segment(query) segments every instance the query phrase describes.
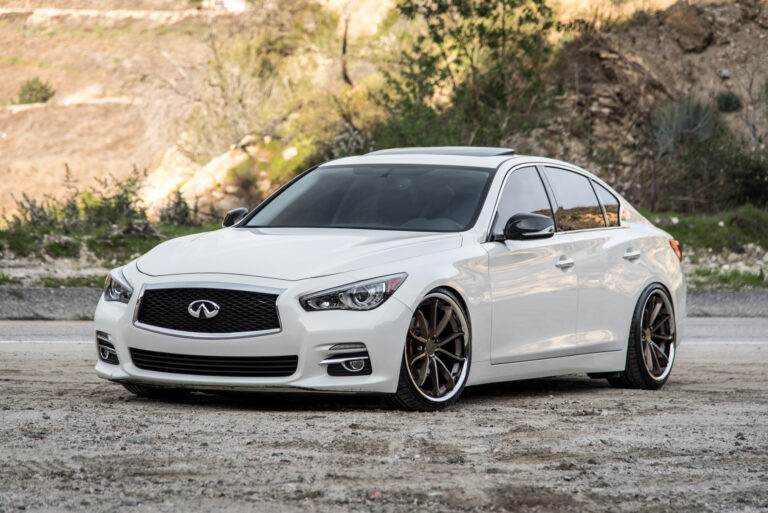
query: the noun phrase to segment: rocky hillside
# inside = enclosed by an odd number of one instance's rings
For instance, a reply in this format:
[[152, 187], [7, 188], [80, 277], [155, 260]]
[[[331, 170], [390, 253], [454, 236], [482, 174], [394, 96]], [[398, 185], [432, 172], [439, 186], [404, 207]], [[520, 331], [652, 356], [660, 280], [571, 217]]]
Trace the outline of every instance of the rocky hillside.
[[[263, 196], [277, 184], [266, 167], [301, 158], [301, 149], [288, 144], [275, 147], [254, 136], [209, 162], [196, 160], [176, 146], [185, 133], [180, 121], [195, 103], [212, 57], [207, 33], [240, 34], [253, 28], [253, 13], [234, 13], [215, 8], [225, 2], [191, 2], [184, 0], [99, 1], [91, 0], [7, 0], [0, 9], [0, 149], [0, 209], [13, 210], [13, 197], [25, 193], [37, 198], [64, 194], [65, 164], [79, 187], [86, 190], [96, 178], [126, 176], [134, 166], [149, 172], [142, 195], [147, 204], [159, 203], [179, 187], [190, 203], [198, 200], [220, 210]], [[633, 199], [638, 176], [654, 166], [648, 123], [651, 113], [669, 101], [692, 96], [714, 107], [717, 95], [728, 90], [738, 95], [745, 108], [722, 116], [734, 133], [759, 147], [768, 128], [763, 104], [768, 36], [768, 5], [759, 1], [671, 3], [667, 0], [652, 2], [586, 2], [562, 0], [553, 4], [561, 20], [582, 17], [592, 22], [593, 30], [580, 35], [568, 34], [563, 38], [562, 63], [552, 81], [553, 101], [561, 112], [543, 126], [527, 133], [513, 132], [506, 143], [521, 150], [572, 160], [598, 172]], [[322, 7], [337, 21], [337, 31], [322, 46], [302, 55], [304, 68], [312, 70], [317, 90], [341, 91], [345, 84], [339, 69], [343, 33], [347, 30], [351, 50], [347, 62], [355, 87], [345, 89], [348, 96], [363, 95], [384, 56], [375, 52], [405, 34], [393, 30], [390, 11], [395, 2], [321, 0]], [[57, 89], [53, 99], [43, 104], [13, 105], [21, 83], [37, 76]], [[247, 199], [242, 196], [243, 184], [233, 183], [231, 170], [245, 165], [253, 175]], [[355, 109], [353, 100], [344, 108]], [[357, 102], [361, 110], [371, 106]], [[263, 1], [260, 10], [272, 4]]]
[[[180, 175], [183, 182], [199, 167], [191, 164], [173, 148], [180, 130], [178, 120], [195, 101], [196, 86], [203, 80], [212, 51], [205, 37], [213, 31], [234, 34], [252, 30], [251, 13], [230, 12], [220, 8], [228, 2], [190, 2], [186, 0], [141, 0], [135, 3], [115, 0], [6, 0], [0, 4], [0, 212], [14, 210], [15, 198], [25, 193], [38, 200], [47, 195], [62, 197], [67, 165], [77, 186], [87, 190], [97, 178], [113, 176], [121, 180], [135, 167], [152, 172], [162, 164], [165, 171], [155, 176], [154, 184], [147, 187], [147, 201], [162, 199], [180, 182], [170, 176]], [[340, 19], [355, 19], [350, 36], [371, 34], [386, 15], [393, 2], [346, 2], [327, 0], [323, 3]], [[55, 94], [48, 103], [14, 104], [21, 84], [36, 76], [53, 86]]]
[[718, 94], [732, 92], [742, 104], [740, 109], [722, 113], [722, 118], [734, 135], [760, 150], [764, 149], [763, 135], [768, 133], [768, 106], [766, 102], [768, 73], [768, 3], [745, 0], [736, 2], [677, 3], [667, 9], [653, 12], [640, 11], [627, 21], [605, 31], [584, 34], [568, 45], [558, 80], [567, 93], [558, 101], [577, 116], [562, 117], [547, 130], [538, 132], [527, 142], [531, 150], [578, 162], [602, 175], [630, 197], [637, 196], [632, 188], [640, 186], [636, 175], [651, 168], [654, 149], [649, 140], [649, 120], [654, 112], [671, 101], [692, 97], [715, 110], [724, 110], [718, 106]]

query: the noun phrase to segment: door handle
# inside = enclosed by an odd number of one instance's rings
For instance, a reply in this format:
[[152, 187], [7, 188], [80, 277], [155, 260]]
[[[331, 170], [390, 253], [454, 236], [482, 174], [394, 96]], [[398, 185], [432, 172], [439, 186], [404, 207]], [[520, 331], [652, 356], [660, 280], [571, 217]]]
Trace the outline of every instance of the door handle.
[[638, 259], [641, 255], [641, 251], [633, 250], [630, 248], [631, 249], [627, 249], [623, 256], [624, 259], [632, 261], [633, 260]]
[[566, 270], [574, 266], [575, 262], [574, 259], [563, 256], [561, 256], [557, 262], [556, 261], [555, 266], [561, 269]]

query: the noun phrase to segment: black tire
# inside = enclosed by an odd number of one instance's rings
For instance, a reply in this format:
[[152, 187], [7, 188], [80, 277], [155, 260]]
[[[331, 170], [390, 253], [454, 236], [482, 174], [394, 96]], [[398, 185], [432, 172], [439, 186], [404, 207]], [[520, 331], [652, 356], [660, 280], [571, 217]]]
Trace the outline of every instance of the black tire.
[[168, 400], [178, 399], [188, 395], [190, 391], [186, 389], [154, 386], [134, 383], [120, 383], [124, 388], [133, 394], [140, 397], [146, 398]]
[[[396, 408], [412, 411], [436, 411], [441, 410], [455, 403], [461, 395], [467, 381], [471, 364], [471, 325], [467, 314], [454, 294], [444, 289], [438, 289], [426, 295], [414, 313], [406, 338], [400, 370], [397, 391], [388, 398]], [[413, 362], [423, 360], [428, 363], [415, 370]], [[431, 390], [425, 390], [427, 377], [430, 381]], [[423, 312], [428, 309], [435, 315], [431, 318]], [[417, 317], [421, 311], [422, 321]], [[413, 357], [409, 366], [409, 355]], [[439, 385], [442, 377], [443, 385]], [[441, 320], [437, 321], [439, 315]]]
[[659, 284], [652, 284], [643, 291], [635, 308], [629, 334], [625, 369], [616, 377], [607, 378], [613, 387], [655, 390], [660, 389], [667, 381], [671, 372], [676, 352], [677, 336], [675, 324], [673, 303], [666, 289]]

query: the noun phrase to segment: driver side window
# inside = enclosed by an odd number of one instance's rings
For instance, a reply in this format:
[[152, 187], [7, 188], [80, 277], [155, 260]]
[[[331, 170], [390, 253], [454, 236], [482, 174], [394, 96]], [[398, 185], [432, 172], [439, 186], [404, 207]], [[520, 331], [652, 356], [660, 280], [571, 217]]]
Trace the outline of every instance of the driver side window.
[[531, 166], [515, 170], [509, 176], [503, 189], [492, 234], [502, 234], [509, 218], [516, 214], [523, 213], [531, 213], [543, 215], [553, 218], [551, 206], [542, 181], [535, 167]]

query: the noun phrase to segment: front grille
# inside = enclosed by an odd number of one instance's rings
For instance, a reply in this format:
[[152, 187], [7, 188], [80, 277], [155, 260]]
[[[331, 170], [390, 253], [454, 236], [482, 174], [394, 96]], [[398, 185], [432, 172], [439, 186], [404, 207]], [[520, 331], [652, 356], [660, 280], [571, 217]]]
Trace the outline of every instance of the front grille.
[[134, 364], [139, 368], [152, 371], [182, 374], [213, 376], [248, 377], [286, 377], [292, 375], [296, 370], [299, 358], [295, 355], [283, 356], [255, 357], [235, 357], [188, 355], [159, 352], [130, 348], [130, 354]]
[[[141, 300], [137, 317], [137, 322], [156, 327], [181, 331], [212, 334], [250, 332], [280, 329], [276, 303], [277, 295], [240, 290], [205, 288], [164, 288], [145, 290]], [[206, 300], [216, 303], [219, 307], [218, 315], [211, 318], [194, 318], [188, 311], [190, 304], [199, 300]]]

